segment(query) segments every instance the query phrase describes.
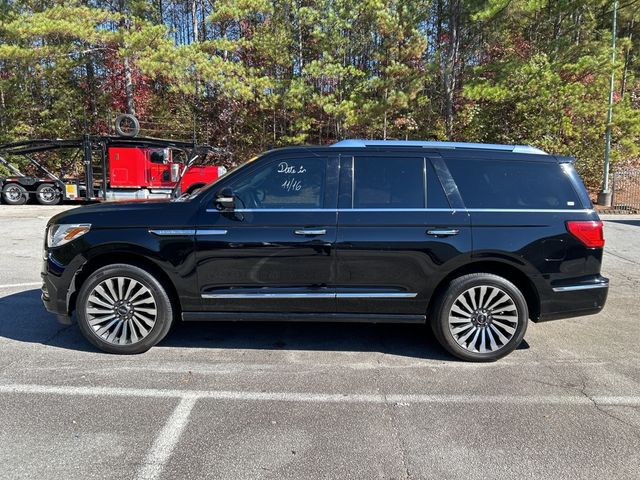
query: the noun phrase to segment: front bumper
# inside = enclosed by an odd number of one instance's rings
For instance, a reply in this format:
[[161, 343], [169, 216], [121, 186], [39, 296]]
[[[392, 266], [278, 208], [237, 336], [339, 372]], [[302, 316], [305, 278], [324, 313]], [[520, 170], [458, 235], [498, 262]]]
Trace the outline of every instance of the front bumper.
[[84, 262], [84, 258], [80, 256], [75, 258], [67, 265], [63, 265], [49, 252], [45, 252], [45, 256], [43, 260], [43, 265], [41, 273], [42, 281], [42, 288], [41, 298], [45, 308], [49, 312], [55, 314], [59, 322], [63, 324], [71, 324], [71, 300], [72, 296], [75, 292], [75, 276]]
[[541, 301], [541, 308], [540, 315], [537, 321], [544, 321], [590, 315], [599, 313], [603, 308], [606, 302], [609, 286], [609, 280], [599, 275], [583, 281], [570, 284], [565, 284], [553, 285]]
[[66, 294], [61, 295], [61, 293], [56, 283], [52, 282], [50, 276], [43, 272], [41, 274], [43, 280], [41, 298], [46, 310], [51, 313], [55, 314], [59, 323], [66, 325], [71, 324], [71, 317], [67, 305]]

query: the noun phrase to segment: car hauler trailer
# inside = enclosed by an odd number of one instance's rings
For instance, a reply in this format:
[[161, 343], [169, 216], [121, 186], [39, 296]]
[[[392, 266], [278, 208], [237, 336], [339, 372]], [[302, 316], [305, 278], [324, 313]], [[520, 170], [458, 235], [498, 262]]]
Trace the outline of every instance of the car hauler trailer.
[[[224, 167], [211, 164], [211, 156], [219, 158], [229, 155], [222, 149], [173, 140], [140, 137], [136, 138], [86, 135], [80, 139], [66, 140], [31, 140], [0, 145], [0, 163], [10, 171], [11, 175], [0, 179], [0, 186], [3, 201], [8, 204], [17, 205], [26, 203], [33, 196], [39, 203], [47, 205], [57, 204], [63, 200], [84, 202], [134, 199], [165, 198], [194, 190], [216, 179], [227, 171]], [[63, 175], [55, 175], [35, 159], [32, 155], [52, 151], [65, 152], [75, 151], [79, 159], [76, 170], [82, 173], [67, 178]], [[7, 159], [16, 156], [26, 159], [38, 172], [39, 176], [25, 175]]]

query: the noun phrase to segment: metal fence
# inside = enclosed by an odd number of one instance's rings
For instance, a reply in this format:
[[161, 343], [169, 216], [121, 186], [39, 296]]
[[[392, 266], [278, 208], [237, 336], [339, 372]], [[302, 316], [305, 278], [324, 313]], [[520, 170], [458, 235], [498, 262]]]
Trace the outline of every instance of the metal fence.
[[613, 174], [612, 191], [612, 208], [616, 210], [633, 212], [636, 213], [640, 212], [640, 167], [622, 167], [614, 170]]

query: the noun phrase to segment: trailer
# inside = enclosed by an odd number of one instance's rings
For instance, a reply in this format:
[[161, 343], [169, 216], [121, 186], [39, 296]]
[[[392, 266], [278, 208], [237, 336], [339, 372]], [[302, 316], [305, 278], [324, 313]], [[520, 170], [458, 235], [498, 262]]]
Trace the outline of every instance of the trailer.
[[[3, 202], [12, 205], [22, 205], [32, 198], [42, 205], [52, 205], [65, 201], [85, 202], [159, 198], [167, 198], [190, 192], [216, 179], [227, 171], [223, 165], [215, 165], [231, 155], [225, 150], [195, 143], [145, 137], [100, 136], [86, 135], [81, 138], [68, 140], [53, 140], [45, 139], [16, 142], [0, 145], [0, 163], [10, 171], [11, 175], [0, 179], [0, 187]], [[74, 165], [79, 173], [70, 177], [54, 174], [33, 156], [52, 151], [65, 152], [74, 152], [79, 159]], [[26, 175], [7, 159], [20, 156], [38, 172], [37, 176]]]

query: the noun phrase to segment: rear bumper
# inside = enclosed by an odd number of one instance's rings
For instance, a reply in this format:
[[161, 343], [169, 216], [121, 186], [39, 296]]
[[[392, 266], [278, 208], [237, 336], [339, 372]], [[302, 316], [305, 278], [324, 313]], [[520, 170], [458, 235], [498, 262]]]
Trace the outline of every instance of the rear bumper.
[[541, 302], [540, 317], [536, 320], [541, 322], [551, 320], [590, 315], [599, 313], [603, 308], [606, 302], [609, 286], [609, 280], [601, 275], [578, 283], [557, 285], [552, 286], [549, 292]]

